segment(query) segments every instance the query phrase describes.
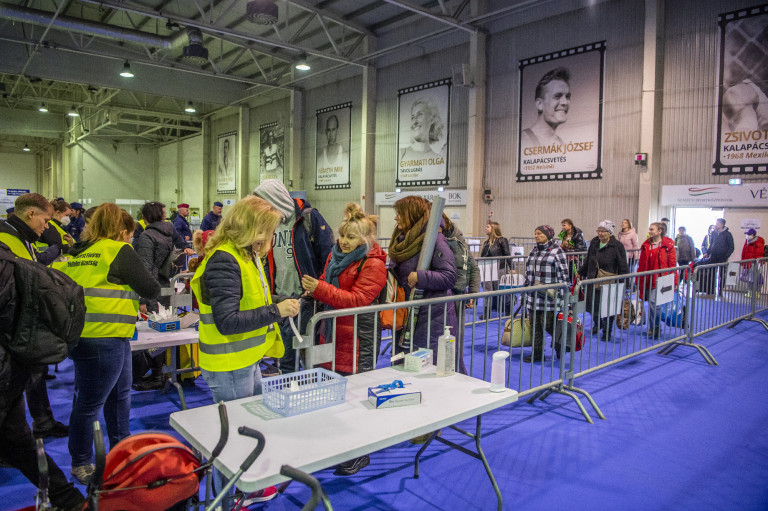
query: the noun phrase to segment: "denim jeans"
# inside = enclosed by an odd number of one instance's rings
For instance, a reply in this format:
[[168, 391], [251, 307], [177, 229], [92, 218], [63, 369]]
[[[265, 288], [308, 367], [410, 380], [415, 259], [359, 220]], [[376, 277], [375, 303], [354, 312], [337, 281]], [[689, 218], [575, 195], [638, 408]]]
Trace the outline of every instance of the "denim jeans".
[[93, 457], [93, 424], [103, 411], [110, 448], [129, 435], [129, 421], [130, 417], [132, 368], [130, 344], [128, 338], [81, 338], [77, 346], [69, 356], [74, 361], [75, 381], [72, 413], [70, 419], [69, 449], [72, 459], [72, 466], [80, 466], [90, 463]]
[[233, 371], [209, 371], [202, 368], [202, 374], [211, 391], [214, 402], [227, 401], [262, 394], [261, 381], [262, 377], [258, 362], [252, 365]]

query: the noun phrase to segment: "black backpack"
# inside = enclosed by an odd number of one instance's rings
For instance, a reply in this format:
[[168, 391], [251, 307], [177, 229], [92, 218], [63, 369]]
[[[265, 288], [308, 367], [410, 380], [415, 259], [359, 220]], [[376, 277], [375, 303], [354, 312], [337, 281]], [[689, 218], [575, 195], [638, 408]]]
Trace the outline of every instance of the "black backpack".
[[6, 350], [19, 362], [26, 365], [41, 365], [60, 363], [77, 344], [84, 326], [86, 312], [83, 288], [64, 273], [37, 262], [15, 257], [7, 245], [0, 243], [0, 259], [12, 263], [17, 295], [15, 327], [12, 337], [0, 337]]

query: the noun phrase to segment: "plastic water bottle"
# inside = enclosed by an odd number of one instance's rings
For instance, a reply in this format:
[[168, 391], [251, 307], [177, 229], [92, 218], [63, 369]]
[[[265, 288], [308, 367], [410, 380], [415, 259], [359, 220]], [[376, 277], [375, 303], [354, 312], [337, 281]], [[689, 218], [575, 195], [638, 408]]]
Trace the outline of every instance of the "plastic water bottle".
[[444, 326], [444, 334], [438, 338], [436, 372], [437, 376], [447, 376], [455, 373], [455, 351], [456, 339], [450, 332], [450, 326]]
[[506, 360], [509, 356], [509, 353], [505, 351], [497, 351], [492, 358], [492, 362], [491, 383], [489, 390], [493, 392], [502, 392], [506, 390], [505, 384]]

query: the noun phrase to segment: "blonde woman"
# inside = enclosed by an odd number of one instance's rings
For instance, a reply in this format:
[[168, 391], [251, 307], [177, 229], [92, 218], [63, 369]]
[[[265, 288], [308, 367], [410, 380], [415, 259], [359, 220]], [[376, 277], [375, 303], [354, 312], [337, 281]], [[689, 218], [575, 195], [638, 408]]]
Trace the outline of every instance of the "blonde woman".
[[[295, 316], [299, 310], [299, 300], [289, 299], [273, 304], [261, 260], [269, 252], [275, 230], [281, 221], [281, 214], [265, 200], [249, 195], [233, 205], [205, 246], [205, 256], [190, 284], [198, 302], [200, 311], [199, 365], [215, 402], [226, 401], [262, 394], [259, 361], [266, 356], [280, 358], [284, 353], [284, 346], [277, 323], [282, 317]], [[275, 487], [270, 487], [248, 495], [243, 505], [272, 498], [276, 495]]]

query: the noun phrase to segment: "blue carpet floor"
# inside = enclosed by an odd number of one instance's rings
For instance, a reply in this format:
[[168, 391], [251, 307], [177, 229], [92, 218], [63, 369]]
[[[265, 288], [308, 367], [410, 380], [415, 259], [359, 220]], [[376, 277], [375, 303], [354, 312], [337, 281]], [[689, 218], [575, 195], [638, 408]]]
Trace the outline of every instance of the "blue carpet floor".
[[[764, 370], [768, 356], [768, 333], [757, 323], [744, 322], [731, 329], [720, 329], [698, 339], [708, 347], [721, 365], [709, 367], [693, 349], [679, 348], [667, 357], [652, 352], [577, 380], [577, 385], [591, 393], [608, 419], [588, 424], [570, 399], [556, 395], [530, 405], [522, 401], [483, 416], [483, 446], [502, 492], [505, 509], [530, 510], [575, 509], [604, 510], [763, 510], [768, 509], [768, 397], [768, 379]], [[423, 459], [420, 479], [413, 479], [412, 461], [419, 446], [404, 443], [371, 455], [371, 464], [352, 477], [335, 477], [332, 468], [316, 473], [337, 510], [490, 510], [496, 507], [495, 495], [480, 462], [437, 443], [429, 447]], [[177, 409], [178, 397], [149, 392], [133, 394], [132, 431], [152, 430], [169, 431], [168, 414]], [[35, 489], [14, 469], [0, 469], [0, 509], [13, 510], [33, 503]], [[72, 365], [68, 362], [61, 364], [57, 379], [48, 383], [55, 417], [67, 423], [71, 401]], [[251, 507], [273, 511], [300, 509], [310, 492], [299, 483], [292, 483], [285, 494], [268, 503]], [[67, 474], [70, 462], [65, 438], [47, 441], [46, 449]], [[211, 403], [205, 383], [199, 378], [195, 388], [187, 391], [188, 406], [195, 407]], [[470, 440], [446, 428], [444, 437], [469, 445]], [[475, 421], [468, 421], [461, 426], [471, 430]]]

